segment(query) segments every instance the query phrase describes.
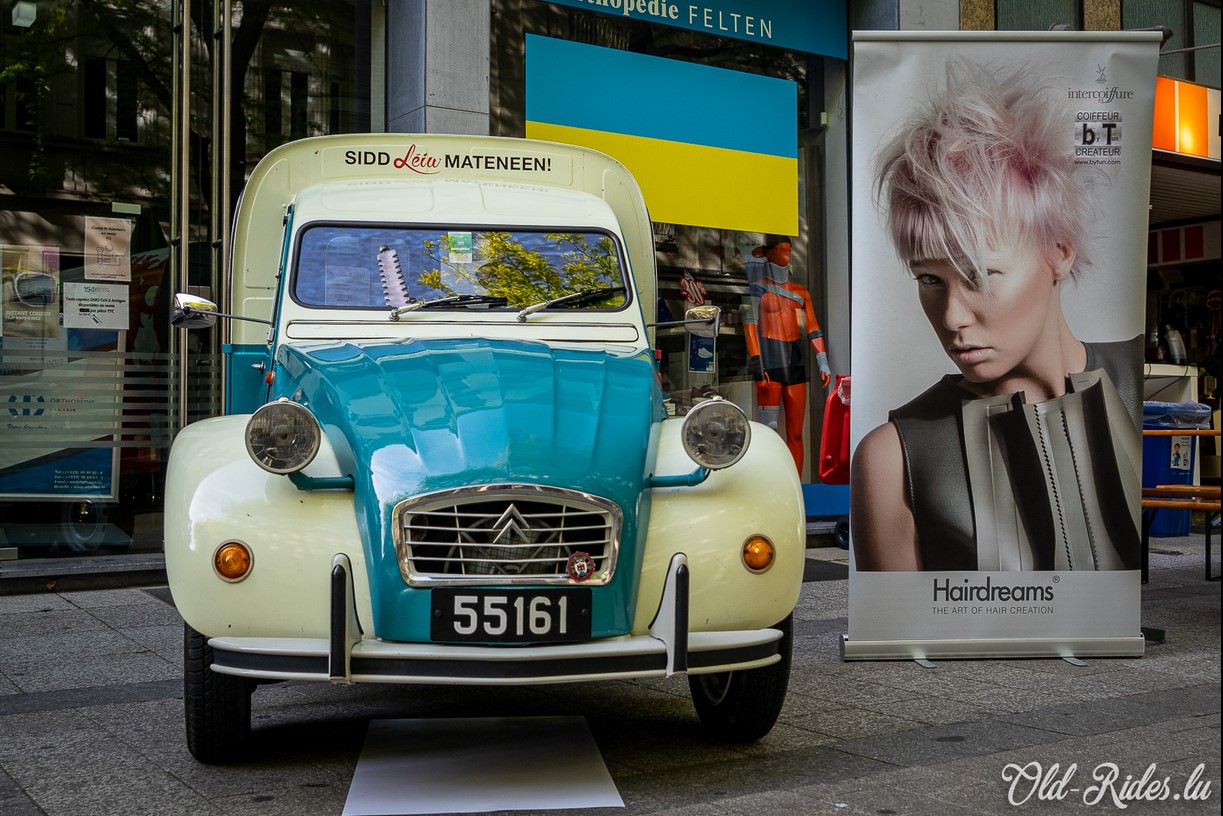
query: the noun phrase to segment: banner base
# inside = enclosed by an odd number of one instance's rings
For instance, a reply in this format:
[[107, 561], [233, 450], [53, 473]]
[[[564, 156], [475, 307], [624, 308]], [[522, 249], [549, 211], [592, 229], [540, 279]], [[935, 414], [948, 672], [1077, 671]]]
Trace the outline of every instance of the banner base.
[[999, 658], [1142, 657], [1145, 649], [1145, 638], [1139, 634], [1131, 637], [1050, 638], [1046, 639], [989, 639], [872, 641], [850, 640], [849, 635], [842, 635], [841, 654], [843, 661], [860, 660], [923, 660], [940, 659]]

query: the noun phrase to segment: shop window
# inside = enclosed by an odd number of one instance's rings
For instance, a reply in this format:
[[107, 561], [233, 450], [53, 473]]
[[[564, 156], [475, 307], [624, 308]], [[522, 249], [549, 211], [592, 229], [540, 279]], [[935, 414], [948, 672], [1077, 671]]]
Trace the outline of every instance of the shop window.
[[307, 136], [308, 119], [308, 91], [309, 77], [307, 73], [294, 71], [290, 73], [290, 134], [292, 139], [299, 139]]
[[[805, 429], [808, 453], [816, 448], [822, 421], [821, 379], [812, 340], [801, 343], [802, 361], [791, 357], [787, 376], [806, 377], [806, 405], [792, 417], [770, 402], [767, 417], [756, 378], [763, 357], [758, 350], [749, 355], [749, 334], [758, 347], [761, 281], [760, 259], [752, 254], [769, 239], [765, 234], [712, 227], [707, 224], [728, 225], [720, 219], [708, 219], [701, 225], [654, 222], [655, 257], [658, 270], [658, 302], [644, 305], [651, 320], [666, 322], [682, 319], [687, 308], [702, 301], [722, 308], [722, 330], [715, 340], [693, 337], [680, 327], [659, 327], [655, 336], [667, 412], [682, 415], [695, 403], [717, 393], [745, 409], [749, 415], [775, 424], [784, 416], [779, 433]], [[797, 85], [795, 122], [800, 138], [798, 169], [799, 231], [793, 237], [794, 259], [785, 282], [778, 279], [776, 288], [791, 284], [806, 295], [785, 300], [812, 304], [813, 315], [823, 315], [822, 240], [807, 226], [822, 222], [814, 192], [821, 189], [816, 168], [822, 162], [819, 131], [812, 127], [812, 116], [823, 110], [823, 62], [807, 55], [742, 40], [650, 24], [642, 20], [557, 7], [548, 3], [525, 4], [494, 0], [490, 62], [490, 132], [498, 136], [526, 135], [526, 35], [530, 34], [790, 81]], [[736, 119], [755, 116], [752, 105], [726, 104], [715, 108], [715, 115]], [[685, 88], [660, 83], [643, 91], [665, 100], [683, 97]], [[800, 391], [794, 381], [789, 395]]]
[[82, 133], [87, 138], [101, 139], [114, 138], [119, 141], [134, 142], [139, 141], [139, 83], [134, 72], [127, 64], [103, 58], [91, 58], [83, 61]]
[[37, 101], [33, 83], [22, 79], [17, 79], [8, 83], [0, 84], [0, 129], [6, 129], [32, 132], [36, 130], [36, 115]]
[[[186, 352], [172, 356], [167, 304], [180, 283], [170, 279], [168, 236], [172, 141], [171, 99], [155, 94], [156, 82], [174, 93], [170, 4], [160, 3], [56, 3], [47, 6], [68, 9], [53, 39], [45, 28], [0, 28], [0, 69], [12, 69], [0, 85], [0, 127], [8, 132], [9, 195], [0, 196], [13, 225], [0, 239], [0, 404], [19, 403], [5, 418], [52, 438], [10, 430], [0, 451], [0, 545], [22, 558], [157, 551], [161, 546], [161, 502], [165, 455], [178, 424], [177, 406], [186, 403], [188, 421], [220, 413], [218, 332], [194, 332], [181, 339]], [[208, 112], [213, 91], [211, 26], [192, 27], [192, 67], [190, 160], [191, 230], [185, 262], [189, 290], [214, 297], [209, 182], [221, 170], [232, 171], [231, 194], [240, 194], [244, 171], [261, 155], [264, 126], [274, 134], [267, 147], [327, 125], [329, 114], [309, 109], [309, 94], [329, 90], [336, 112], [330, 120], [335, 133], [352, 126], [349, 111], [364, 111], [368, 131], [370, 26], [355, 40], [354, 21], [371, 13], [368, 0], [345, 1], [275, 9], [264, 19], [249, 12], [234, 29], [246, 47], [235, 54], [234, 73], [246, 82], [232, 97], [234, 159], [228, 169], [218, 167]], [[102, 286], [116, 301], [112, 328], [78, 327], [81, 286]], [[139, 206], [123, 254], [119, 244], [86, 252], [85, 241], [132, 213]], [[127, 259], [107, 276], [90, 275], [87, 265], [120, 254]], [[187, 367], [186, 389], [179, 393], [179, 364]], [[52, 413], [50, 405], [74, 409]], [[148, 149], [122, 149], [137, 142]]]
[[332, 134], [341, 133], [341, 128], [342, 115], [341, 106], [341, 91], [339, 83], [331, 81], [329, 97], [330, 101], [328, 127], [328, 133]]
[[34, 81], [31, 79], [21, 78], [14, 83], [16, 89], [15, 100], [16, 115], [15, 128], [24, 131], [33, 132], [37, 130], [37, 120], [38, 116], [37, 105], [39, 97]]
[[120, 141], [136, 142], [138, 138], [138, 82], [134, 74], [123, 65], [119, 64], [116, 71], [116, 95], [115, 136]]
[[681, 328], [658, 329], [657, 345], [661, 355], [661, 370], [669, 411], [682, 414], [713, 387], [749, 411], [753, 407], [752, 386], [744, 328], [749, 306], [749, 286], [745, 260], [764, 240], [763, 234], [661, 223], [654, 223], [655, 256], [658, 267], [658, 297], [656, 319], [661, 322], [681, 319], [688, 307], [709, 303], [722, 309], [722, 330], [712, 348], [705, 348], [702, 338], [693, 338]]
[[[4, 75], [4, 82], [0, 83], [0, 129], [33, 131], [37, 104], [34, 84], [22, 70], [28, 56], [28, 40], [22, 38], [26, 29], [14, 27], [15, 36], [0, 36], [0, 70]], [[6, 24], [8, 19], [0, 17]]]
[[100, 58], [92, 58], [83, 61], [83, 97], [82, 101], [83, 135], [87, 138], [105, 139], [107, 134], [107, 89], [106, 84], [107, 60]]
[[279, 143], [283, 134], [282, 115], [281, 85], [283, 72], [277, 69], [268, 69], [263, 72], [264, 131], [269, 149]]
[[286, 95], [288, 100], [288, 136], [290, 140], [302, 138], [309, 135], [308, 102], [309, 74], [299, 71], [287, 71], [279, 69], [266, 69], [263, 73], [264, 117], [264, 130], [269, 148], [285, 141], [285, 101]]

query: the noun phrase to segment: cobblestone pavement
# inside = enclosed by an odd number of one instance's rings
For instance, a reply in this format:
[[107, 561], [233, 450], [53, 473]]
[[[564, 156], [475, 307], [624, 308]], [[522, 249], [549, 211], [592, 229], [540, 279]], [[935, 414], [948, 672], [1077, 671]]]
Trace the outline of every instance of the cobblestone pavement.
[[[1220, 583], [1203, 580], [1203, 535], [1153, 540], [1150, 583], [1144, 586], [1142, 624], [1150, 634], [1144, 658], [1094, 659], [1079, 667], [1062, 660], [942, 661], [927, 669], [911, 662], [841, 662], [838, 641], [846, 629], [846, 552], [830, 546], [808, 549], [807, 578], [795, 618], [795, 657], [790, 693], [780, 722], [767, 739], [743, 747], [710, 743], [702, 736], [683, 679], [503, 689], [355, 686], [290, 683], [261, 687], [254, 695], [254, 761], [229, 768], [196, 764], [184, 746], [181, 694], [182, 623], [164, 586], [0, 595], [0, 812], [3, 816], [130, 814], [342, 814], [369, 720], [383, 718], [580, 715], [585, 718], [626, 806], [592, 812], [612, 814], [1010, 814], [1027, 810], [1044, 813], [1218, 814], [1220, 803]], [[1158, 796], [1167, 778], [1166, 799], [1117, 804], [1108, 797], [1093, 805], [1083, 801], [1093, 773], [1106, 771], [1108, 762], [1131, 779], [1131, 792]], [[1003, 768], [1038, 766], [1057, 784], [1018, 806], [1010, 804]]]

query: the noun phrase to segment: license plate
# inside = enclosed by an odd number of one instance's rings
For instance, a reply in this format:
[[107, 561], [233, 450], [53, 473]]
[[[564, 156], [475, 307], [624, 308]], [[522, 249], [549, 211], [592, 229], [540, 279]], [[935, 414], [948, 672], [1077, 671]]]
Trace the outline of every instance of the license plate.
[[589, 588], [514, 589], [436, 588], [431, 591], [431, 639], [436, 642], [518, 643], [583, 641], [591, 638], [591, 592]]

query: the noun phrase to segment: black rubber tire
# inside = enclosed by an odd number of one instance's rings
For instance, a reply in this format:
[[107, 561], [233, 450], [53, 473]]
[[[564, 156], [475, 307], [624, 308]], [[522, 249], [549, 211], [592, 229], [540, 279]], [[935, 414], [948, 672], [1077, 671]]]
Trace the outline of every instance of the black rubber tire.
[[782, 709], [787, 691], [791, 663], [793, 622], [791, 616], [775, 626], [784, 633], [777, 647], [782, 660], [769, 666], [752, 670], [688, 676], [692, 699], [701, 723], [714, 738], [730, 742], [750, 742], [764, 737], [773, 727]]
[[246, 679], [212, 671], [213, 651], [206, 638], [184, 623], [184, 704], [187, 745], [190, 752], [198, 761], [208, 764], [224, 764], [238, 761], [244, 757], [250, 735], [252, 683]]
[[835, 544], [840, 548], [848, 550], [850, 545], [850, 525], [848, 517], [843, 517], [835, 523], [833, 535]]

